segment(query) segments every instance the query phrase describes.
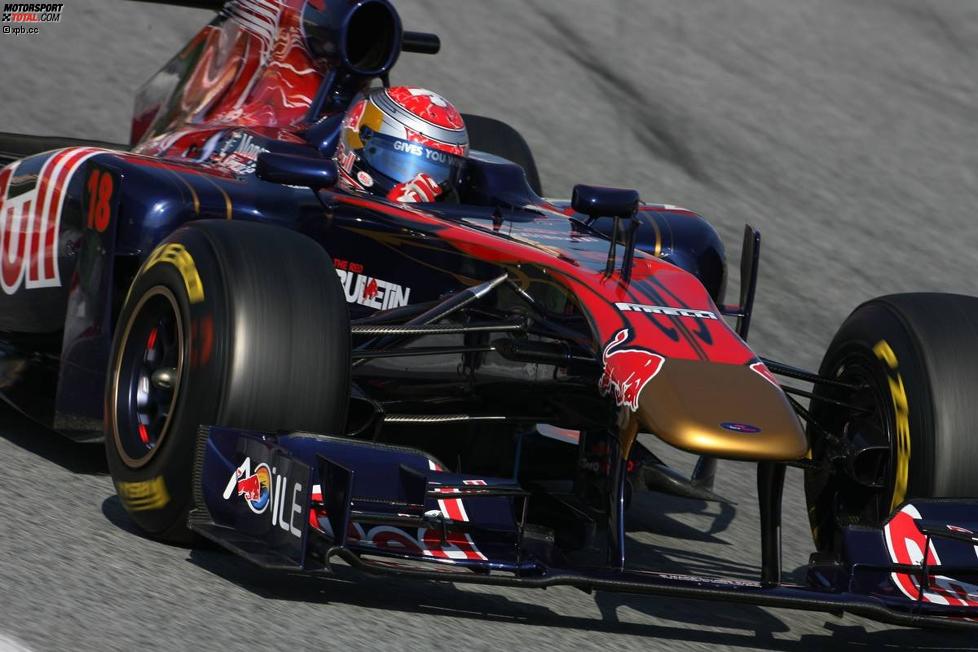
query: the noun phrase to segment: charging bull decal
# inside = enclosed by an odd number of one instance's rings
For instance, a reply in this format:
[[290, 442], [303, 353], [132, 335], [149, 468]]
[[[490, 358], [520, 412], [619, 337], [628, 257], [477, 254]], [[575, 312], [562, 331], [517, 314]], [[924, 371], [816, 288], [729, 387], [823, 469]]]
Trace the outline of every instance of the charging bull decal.
[[[921, 566], [926, 555], [928, 565], [940, 565], [941, 561], [934, 540], [921, 532], [914, 522], [923, 518], [915, 505], [908, 504], [890, 518], [884, 527], [885, 542], [892, 562], [899, 564]], [[890, 576], [898, 588], [908, 599], [944, 605], [974, 607], [978, 607], [978, 586], [942, 575], [929, 575], [926, 582], [922, 584], [919, 578], [910, 574], [893, 572]], [[952, 525], [947, 525], [948, 529], [962, 531], [970, 534], [969, 530]], [[978, 554], [978, 545], [974, 550]]]
[[602, 395], [613, 393], [617, 406], [627, 406], [633, 411], [637, 411], [640, 394], [649, 381], [657, 375], [665, 361], [664, 357], [644, 349], [621, 347], [630, 338], [630, 330], [626, 328], [618, 331], [605, 348], [602, 355], [604, 369], [599, 381], [599, 390]]

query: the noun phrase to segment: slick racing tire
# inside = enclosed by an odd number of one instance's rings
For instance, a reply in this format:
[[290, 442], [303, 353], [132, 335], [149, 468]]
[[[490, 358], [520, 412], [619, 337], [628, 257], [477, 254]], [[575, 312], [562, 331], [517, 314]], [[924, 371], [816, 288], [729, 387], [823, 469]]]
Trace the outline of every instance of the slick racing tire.
[[958, 295], [921, 293], [884, 296], [860, 305], [843, 323], [823, 358], [819, 374], [848, 386], [816, 385], [808, 432], [813, 460], [820, 469], [806, 471], [805, 490], [813, 536], [819, 551], [839, 552], [842, 527], [851, 524], [878, 526], [904, 501], [915, 497], [978, 497], [978, 476], [975, 472], [978, 444], [974, 429], [978, 419], [978, 298]]
[[470, 148], [504, 158], [522, 167], [526, 175], [527, 181], [532, 190], [539, 196], [543, 195], [539, 173], [531, 149], [520, 133], [504, 122], [494, 119], [476, 115], [464, 114], [463, 118], [469, 138]]
[[188, 542], [187, 516], [192, 502], [192, 469], [198, 426], [217, 425], [267, 431], [296, 430], [338, 434], [345, 428], [350, 391], [350, 331], [348, 309], [329, 255], [311, 239], [285, 228], [247, 222], [199, 221], [177, 230], [151, 253], [135, 277], [118, 320], [108, 372], [105, 403], [107, 463], [122, 503], [139, 529], [153, 537], [172, 542]]

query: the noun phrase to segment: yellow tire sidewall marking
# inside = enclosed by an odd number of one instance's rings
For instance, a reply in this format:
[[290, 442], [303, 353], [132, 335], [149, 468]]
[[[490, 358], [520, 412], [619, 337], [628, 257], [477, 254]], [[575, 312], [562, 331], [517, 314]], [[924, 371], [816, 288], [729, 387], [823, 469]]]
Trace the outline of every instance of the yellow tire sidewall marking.
[[183, 280], [190, 304], [201, 303], [204, 299], [204, 292], [201, 280], [191, 255], [181, 243], [169, 243], [156, 249], [147, 260], [143, 269], [145, 271], [160, 263], [169, 263], [177, 269]]
[[116, 488], [122, 502], [129, 511], [143, 511], [161, 509], [167, 505], [170, 499], [163, 476], [157, 476], [151, 479], [143, 481], [129, 482], [120, 481], [116, 482]]
[[902, 377], [899, 371], [899, 363], [896, 355], [886, 340], [880, 340], [873, 348], [874, 354], [888, 366], [888, 384], [894, 409], [896, 429], [896, 462], [893, 494], [890, 509], [891, 513], [903, 502], [906, 496], [909, 476], [909, 464], [911, 452], [911, 444], [909, 414], [909, 405]]

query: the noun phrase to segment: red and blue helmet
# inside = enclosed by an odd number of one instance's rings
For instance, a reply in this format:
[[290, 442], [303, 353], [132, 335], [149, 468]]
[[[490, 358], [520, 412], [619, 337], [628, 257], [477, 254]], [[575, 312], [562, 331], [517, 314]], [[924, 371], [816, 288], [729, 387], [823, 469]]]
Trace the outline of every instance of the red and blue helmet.
[[414, 87], [373, 88], [351, 106], [343, 122], [335, 159], [339, 169], [341, 182], [348, 187], [384, 196], [394, 201], [409, 202], [430, 202], [456, 197], [468, 152], [468, 137], [463, 119], [455, 107], [441, 96], [431, 91]]

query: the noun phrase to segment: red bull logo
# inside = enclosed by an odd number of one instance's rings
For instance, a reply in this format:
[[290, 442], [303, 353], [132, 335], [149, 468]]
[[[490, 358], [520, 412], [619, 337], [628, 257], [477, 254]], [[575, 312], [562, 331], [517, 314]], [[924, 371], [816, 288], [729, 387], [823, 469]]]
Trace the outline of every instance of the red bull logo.
[[261, 490], [261, 485], [257, 473], [238, 481], [236, 485], [237, 495], [245, 497], [248, 501], [255, 501], [260, 498]]
[[644, 349], [626, 348], [621, 347], [629, 338], [630, 330], [626, 328], [619, 331], [605, 347], [602, 357], [604, 368], [599, 384], [599, 390], [602, 395], [613, 393], [617, 406], [628, 406], [633, 411], [637, 411], [639, 396], [648, 382], [657, 375], [665, 361], [664, 357]]
[[236, 482], [235, 486], [237, 495], [243, 497], [253, 512], [257, 514], [263, 513], [269, 504], [271, 496], [271, 472], [267, 464], [262, 463], [257, 465], [253, 474], [248, 474], [246, 469], [239, 467], [235, 474]]

